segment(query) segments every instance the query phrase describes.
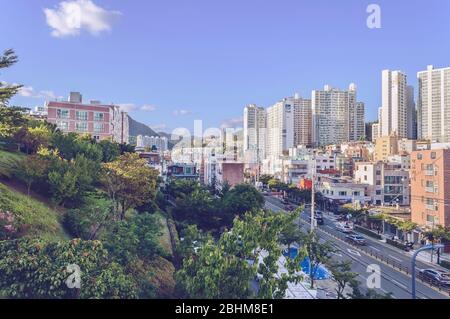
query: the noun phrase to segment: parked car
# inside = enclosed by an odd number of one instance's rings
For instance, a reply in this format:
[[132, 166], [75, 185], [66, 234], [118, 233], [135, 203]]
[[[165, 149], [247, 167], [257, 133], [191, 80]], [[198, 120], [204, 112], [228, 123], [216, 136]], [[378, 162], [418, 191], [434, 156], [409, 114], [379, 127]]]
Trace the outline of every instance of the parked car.
[[420, 270], [420, 276], [424, 279], [430, 281], [435, 284], [444, 285], [442, 286], [450, 287], [450, 275], [449, 273], [445, 273], [441, 271], [433, 269], [422, 269], [424, 270]]
[[352, 233], [353, 231], [353, 227], [348, 224], [344, 223], [336, 223], [336, 229], [344, 233]]
[[360, 235], [347, 235], [346, 238], [346, 240], [355, 244], [360, 245], [366, 245], [366, 242], [364, 237]]

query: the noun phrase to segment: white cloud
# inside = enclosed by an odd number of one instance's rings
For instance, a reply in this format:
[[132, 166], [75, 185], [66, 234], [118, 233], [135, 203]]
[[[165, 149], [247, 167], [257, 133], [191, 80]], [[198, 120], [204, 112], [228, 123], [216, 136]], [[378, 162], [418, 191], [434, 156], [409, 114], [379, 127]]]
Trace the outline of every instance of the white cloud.
[[157, 108], [158, 107], [148, 104], [144, 105], [139, 107], [133, 103], [123, 103], [121, 104], [117, 104], [120, 106], [121, 110], [126, 112], [130, 112], [138, 110], [149, 112], [155, 111]]
[[152, 105], [144, 105], [140, 107], [140, 110], [150, 112], [154, 111], [158, 108], [156, 106]]
[[224, 120], [221, 125], [221, 129], [228, 128], [233, 128], [242, 127], [243, 125], [243, 118], [241, 117], [234, 117], [236, 118], [232, 118]]
[[79, 35], [83, 28], [93, 35], [97, 35], [104, 31], [110, 31], [113, 23], [117, 20], [121, 13], [117, 11], [110, 11], [98, 6], [92, 0], [67, 0], [59, 3], [54, 9], [46, 8], [44, 10], [47, 24], [52, 28], [51, 36], [60, 38]]
[[118, 104], [122, 111], [129, 112], [133, 111], [137, 109], [136, 105], [131, 103], [124, 103], [122, 104]]
[[[23, 86], [19, 91], [19, 95], [23, 97], [41, 99], [50, 100], [54, 100], [64, 98], [60, 96], [58, 96], [52, 91], [47, 90], [35, 91], [35, 89], [31, 86]], [[17, 84], [12, 84], [15, 85]]]
[[174, 116], [183, 116], [192, 114], [192, 112], [188, 110], [184, 109], [180, 109], [178, 110], [174, 110], [173, 113]]

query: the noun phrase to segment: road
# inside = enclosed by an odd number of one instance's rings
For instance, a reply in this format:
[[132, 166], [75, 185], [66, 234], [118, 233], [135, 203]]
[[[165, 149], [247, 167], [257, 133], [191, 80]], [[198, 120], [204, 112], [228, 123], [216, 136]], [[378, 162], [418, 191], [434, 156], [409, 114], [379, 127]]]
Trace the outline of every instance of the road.
[[[360, 274], [358, 279], [364, 287], [367, 279], [372, 274], [366, 270], [369, 265], [377, 265], [380, 267], [381, 279], [381, 288], [376, 290], [381, 293], [392, 293], [395, 298], [400, 299], [407, 299], [411, 298], [411, 277], [397, 268], [409, 269], [411, 258], [410, 254], [401, 251], [377, 240], [364, 236], [368, 244], [363, 251], [370, 251], [376, 255], [382, 256], [382, 259], [388, 261], [389, 265], [365, 253], [358, 247], [356, 247], [344, 241], [345, 235], [341, 233], [334, 228], [334, 223], [331, 217], [325, 216], [325, 224], [318, 228], [318, 233], [321, 239], [332, 242], [338, 251], [332, 258], [339, 261], [351, 261], [352, 271]], [[448, 294], [442, 293], [435, 289], [417, 280], [416, 289], [418, 298], [425, 299], [449, 299]], [[278, 199], [271, 197], [266, 197], [266, 208], [275, 211], [280, 211], [284, 209], [284, 205]], [[308, 230], [309, 220], [306, 213], [302, 213], [301, 218], [301, 222]], [[426, 264], [418, 261], [417, 264], [418, 269], [431, 267]]]

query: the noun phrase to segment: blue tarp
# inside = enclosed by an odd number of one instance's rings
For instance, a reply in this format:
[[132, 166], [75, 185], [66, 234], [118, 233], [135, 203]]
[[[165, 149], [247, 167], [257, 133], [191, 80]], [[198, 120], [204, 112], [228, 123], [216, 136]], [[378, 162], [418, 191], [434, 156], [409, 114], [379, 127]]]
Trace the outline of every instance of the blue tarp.
[[[318, 265], [316, 270], [315, 272], [314, 279], [317, 280], [323, 280], [328, 279], [330, 278], [330, 274], [328, 270], [322, 265]], [[310, 261], [308, 256], [307, 255], [301, 263], [301, 267], [303, 272], [309, 275], [310, 273]], [[284, 256], [292, 259], [296, 257], [298, 253], [298, 249], [294, 247], [295, 248], [290, 248], [289, 253], [286, 249], [283, 253]]]

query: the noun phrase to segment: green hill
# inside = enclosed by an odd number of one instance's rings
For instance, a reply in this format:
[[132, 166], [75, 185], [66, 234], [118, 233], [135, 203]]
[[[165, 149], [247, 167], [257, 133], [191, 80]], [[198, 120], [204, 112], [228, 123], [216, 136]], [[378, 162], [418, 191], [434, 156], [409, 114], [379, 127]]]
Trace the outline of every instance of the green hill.
[[0, 183], [0, 209], [11, 212], [15, 217], [17, 226], [20, 228], [22, 234], [26, 237], [41, 238], [51, 240], [68, 239], [60, 223], [60, 214], [45, 204], [37, 200], [11, 189], [2, 183]]

